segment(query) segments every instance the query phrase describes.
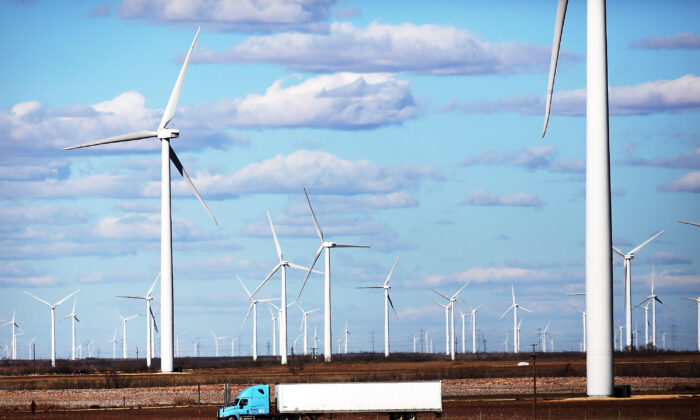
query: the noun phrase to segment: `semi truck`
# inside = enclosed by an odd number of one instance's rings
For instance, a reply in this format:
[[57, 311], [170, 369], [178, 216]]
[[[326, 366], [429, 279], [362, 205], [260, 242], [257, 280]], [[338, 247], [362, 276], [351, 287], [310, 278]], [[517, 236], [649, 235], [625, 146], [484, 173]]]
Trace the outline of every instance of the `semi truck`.
[[306, 419], [315, 420], [324, 415], [360, 413], [375, 413], [389, 416], [390, 420], [415, 420], [420, 413], [431, 413], [440, 418], [442, 412], [441, 381], [430, 381], [428, 382], [319, 383], [275, 384], [273, 392], [268, 385], [253, 385], [242, 390], [231, 404], [218, 410], [217, 419], [238, 420], [266, 419], [273, 420], [301, 420]]

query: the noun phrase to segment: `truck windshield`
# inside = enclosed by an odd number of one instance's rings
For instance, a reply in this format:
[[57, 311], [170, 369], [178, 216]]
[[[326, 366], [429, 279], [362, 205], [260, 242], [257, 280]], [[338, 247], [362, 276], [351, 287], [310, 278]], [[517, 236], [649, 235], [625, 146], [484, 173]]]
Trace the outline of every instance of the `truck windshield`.
[[238, 404], [239, 400], [237, 397], [231, 404], [232, 406], [236, 406]]

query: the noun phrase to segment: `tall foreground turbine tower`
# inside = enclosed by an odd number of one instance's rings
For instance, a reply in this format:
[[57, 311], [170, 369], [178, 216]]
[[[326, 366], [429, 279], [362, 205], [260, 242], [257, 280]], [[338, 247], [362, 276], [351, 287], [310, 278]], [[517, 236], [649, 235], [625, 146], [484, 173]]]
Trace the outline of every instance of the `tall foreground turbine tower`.
[[[607, 67], [606, 0], [587, 0], [587, 47], [586, 60], [587, 64], [586, 97], [586, 233], [585, 241], [586, 289], [587, 337], [587, 396], [612, 396], [614, 392], [613, 360], [612, 253], [610, 183], [608, 92]], [[549, 116], [558, 56], [568, 0], [559, 0], [556, 19], [546, 103], [546, 112], [542, 136], [545, 135]]]

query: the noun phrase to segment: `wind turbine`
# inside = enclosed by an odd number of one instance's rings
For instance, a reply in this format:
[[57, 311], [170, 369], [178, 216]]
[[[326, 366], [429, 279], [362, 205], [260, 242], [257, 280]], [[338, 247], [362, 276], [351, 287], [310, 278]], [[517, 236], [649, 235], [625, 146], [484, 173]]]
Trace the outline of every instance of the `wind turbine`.
[[649, 325], [648, 314], [650, 306], [650, 302], [647, 302], [647, 304], [641, 307], [641, 303], [637, 305], [635, 305], [635, 308], [639, 308], [644, 310], [645, 318], [644, 324], [645, 326], [645, 347], [648, 348], [649, 342], [649, 337], [648, 330]]
[[274, 240], [279, 262], [249, 297], [249, 301], [265, 283], [281, 268], [281, 308], [279, 321], [280, 327], [280, 343], [281, 365], [287, 364], [288, 343], [287, 336], [287, 303], [286, 278], [287, 268], [289, 267], [304, 271], [309, 270], [308, 268], [292, 263], [284, 259], [281, 249], [269, 212], [267, 212], [268, 219]]
[[651, 285], [651, 294], [641, 302], [638, 306], [646, 302], [651, 302], [652, 314], [652, 344], [655, 349], [656, 347], [656, 302], [663, 303], [658, 297], [655, 292], [655, 273], [654, 266], [652, 266]]
[[[270, 324], [272, 325], [272, 332], [273, 344], [272, 346], [273, 356], [276, 356], [276, 330], [277, 326], [275, 321], [278, 319], [274, 314], [271, 308], [269, 306], [268, 308], [270, 312], [271, 320]], [[274, 306], [269, 302], [268, 302], [270, 305]], [[277, 308], [276, 305], [275, 308]]]
[[617, 248], [613, 246], [612, 249], [624, 258], [624, 282], [625, 294], [624, 299], [626, 322], [625, 320], [626, 334], [626, 345], [629, 349], [632, 345], [632, 328], [631, 289], [631, 260], [634, 258], [636, 253], [653, 240], [664, 232], [664, 230], [662, 230], [632, 250], [625, 254]]
[[483, 304], [475, 308], [472, 307], [468, 304], [466, 305], [470, 308], [471, 314], [470, 313], [471, 319], [472, 342], [472, 351], [475, 355], [476, 351], [476, 314], [478, 310], [484, 306]]
[[17, 336], [23, 334], [17, 334], [17, 329], [21, 329], [15, 319], [16, 311], [14, 309], [12, 319], [9, 321], [0, 320], [0, 322], [7, 322], [0, 327], [1, 328], [9, 325], [11, 326], [12, 340], [12, 360], [17, 360]]
[[[586, 253], [586, 310], [590, 318], [591, 333], [588, 338], [587, 359], [587, 396], [612, 396], [614, 392], [613, 359], [612, 255], [609, 251], [612, 244], [611, 223], [609, 138], [606, 14], [605, 0], [587, 0], [587, 31], [586, 134], [586, 235], [585, 241]], [[568, 0], [559, 0], [553, 42], [544, 125], [542, 134], [544, 138], [548, 122], [560, 45]]]
[[[690, 298], [684, 297], [682, 298], [687, 300], [694, 301], [698, 304], [697, 305], [696, 309], [698, 312], [698, 326], [697, 337], [698, 351], [700, 351], [700, 296], [696, 297], [698, 298]], [[664, 350], [665, 348], [665, 332], [664, 334]]]
[[159, 272], [152, 285], [148, 290], [145, 296], [116, 296], [122, 298], [146, 300], [146, 329], [147, 347], [146, 351], [147, 359], [147, 367], [151, 368], [152, 348], [154, 344], [151, 330], [152, 326], [152, 321], [155, 325], [155, 319], [152, 309], [151, 311], [151, 301], [153, 298], [151, 295], [161, 275]]
[[70, 317], [72, 320], [72, 355], [71, 360], [76, 360], [76, 331], [75, 329], [76, 325], [76, 321], [80, 322], [75, 312], [77, 301], [77, 297], [76, 295], [74, 302], [73, 308], [71, 313], [62, 318], [58, 321], [61, 321]]
[[392, 287], [389, 284], [390, 279], [397, 264], [399, 259], [398, 255], [383, 285], [377, 286], [372, 286], [356, 287], [359, 289], [383, 289], [385, 297], [384, 298], [384, 312], [385, 318], [384, 322], [385, 344], [385, 357], [388, 357], [390, 352], [389, 327], [389, 305], [390, 305], [395, 314], [395, 315], [398, 320], [398, 316], [396, 312], [392, 301], [389, 295], [389, 289]]
[[542, 330], [540, 340], [541, 338], [541, 344], [542, 352], [546, 353], [547, 351], [547, 333], [549, 326], [550, 328], [550, 323], [548, 322], [544, 330]]
[[111, 342], [113, 345], [113, 359], [116, 359], [116, 353], [117, 335], [117, 329], [115, 329], [113, 338], [110, 340], [108, 341]]
[[460, 315], [462, 328], [462, 354], [466, 353], [465, 340], [465, 317], [469, 316], [470, 314], [469, 313], [465, 313], [460, 310]]
[[583, 351], [585, 352], [587, 348], [586, 343], [586, 319], [587, 317], [586, 312], [581, 310], [574, 306], [575, 310], [582, 314], [583, 331], [582, 336], [583, 334]]
[[253, 342], [252, 346], [253, 360], [256, 361], [257, 359], [257, 303], [262, 302], [268, 302], [279, 299], [278, 298], [258, 299], [253, 299], [253, 296], [237, 274], [236, 276], [248, 296], [248, 300], [251, 300], [251, 304], [250, 304], [241, 328], [244, 326], [252, 310], [253, 314]]
[[122, 352], [123, 356], [122, 358], [126, 359], [127, 357], [127, 335], [126, 331], [127, 321], [137, 317], [139, 315], [133, 315], [125, 318], [117, 311], [118, 316], [121, 318], [122, 324], [122, 331], [123, 335], [122, 344]]
[[518, 320], [518, 308], [522, 309], [528, 312], [532, 312], [531, 310], [516, 303], [514, 292], [514, 286], [512, 283], [512, 305], [501, 315], [500, 319], [503, 319], [508, 312], [512, 309], [514, 316], [514, 325], [513, 323], [514, 331], [514, 353], [519, 353], [520, 343], [518, 331], [519, 327]]
[[189, 339], [193, 344], [193, 349], [194, 357], [199, 357], [199, 338], [198, 336], [197, 340], [192, 340], [192, 339], [188, 337]]
[[327, 363], [331, 361], [332, 345], [331, 318], [331, 294], [330, 283], [331, 279], [330, 275], [331, 271], [330, 262], [330, 248], [369, 248], [369, 246], [362, 245], [342, 244], [325, 240], [321, 229], [315, 215], [308, 196], [306, 189], [304, 188], [306, 199], [310, 209], [316, 231], [321, 243], [299, 292], [296, 300], [298, 301], [306, 283], [322, 251], [325, 249], [325, 271], [324, 294], [324, 359]]
[[451, 359], [455, 361], [455, 342], [454, 319], [454, 304], [457, 299], [457, 297], [462, 291], [465, 288], [469, 285], [471, 280], [464, 285], [453, 295], [449, 297], [434, 290], [430, 289], [433, 292], [449, 301], [449, 303], [451, 314], [451, 331], [450, 335], [451, 343], [449, 346], [449, 354], [451, 355]]
[[345, 354], [349, 353], [348, 352], [348, 338], [350, 334], [349, 330], [348, 329], [348, 323], [346, 320], [345, 328], [343, 332], [345, 340], [344, 353]]
[[446, 333], [445, 331], [446, 347], [445, 354], [448, 355], [450, 354], [449, 334], [450, 330], [449, 325], [449, 318], [450, 304], [443, 304], [434, 301], [434, 303], [438, 305], [444, 309], [445, 311], [445, 323]]
[[52, 367], [55, 367], [56, 354], [55, 349], [55, 308], [62, 303], [72, 296], [79, 292], [80, 288], [52, 305], [44, 300], [37, 297], [25, 291], [24, 293], [30, 296], [49, 307], [51, 311], [51, 361]]
[[623, 325], [618, 323], [619, 333], [619, 350], [622, 351], [623, 351], [624, 346], [623, 341], [623, 329], [626, 327]]
[[235, 355], [235, 343], [237, 339], [238, 338], [232, 338], [231, 341], [231, 357], [234, 357]]
[[219, 344], [218, 346], [219, 340], [224, 339], [229, 337], [223, 336], [219, 337], [212, 331], [210, 331], [212, 335], [215, 340], [215, 356], [218, 357], [219, 357]]
[[517, 333], [514, 337], [514, 341], [517, 341], [517, 348], [519, 353], [520, 345], [520, 334], [521, 330], [522, 318], [518, 323], [516, 331], [517, 331]]
[[316, 308], [309, 311], [304, 311], [304, 310], [297, 301], [296, 305], [302, 313], [302, 319], [300, 327], [300, 330], [303, 329], [303, 339], [304, 337], [303, 344], [303, 354], [307, 356], [307, 319], [308, 315], [314, 312], [319, 310], [321, 308]]
[[170, 161], [173, 163], [202, 205], [217, 225], [218, 223], [198, 192], [170, 144], [170, 140], [179, 137], [180, 130], [166, 127], [171, 121], [174, 115], [188, 64], [197, 40], [199, 33], [198, 29], [184, 62], [159, 125], [156, 131], [143, 130], [120, 135], [88, 143], [70, 147], [63, 150], [69, 150], [106, 144], [153, 138], [158, 138], [161, 142], [161, 272], [162, 276], [161, 289], [161, 297], [163, 308], [161, 342], [161, 372], [173, 372], [174, 323], [173, 300], [172, 225], [171, 202], [171, 184]]

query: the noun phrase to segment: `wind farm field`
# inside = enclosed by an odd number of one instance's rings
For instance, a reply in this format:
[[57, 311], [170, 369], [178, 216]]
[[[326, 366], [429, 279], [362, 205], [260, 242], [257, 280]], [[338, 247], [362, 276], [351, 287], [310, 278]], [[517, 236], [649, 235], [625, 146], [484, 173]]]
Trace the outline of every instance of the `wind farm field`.
[[[233, 395], [249, 384], [262, 383], [378, 381], [443, 380], [443, 415], [455, 418], [513, 416], [524, 419], [532, 415], [532, 365], [516, 366], [519, 361], [532, 361], [530, 353], [496, 354], [459, 355], [455, 362], [436, 355], [395, 354], [385, 361], [380, 355], [368, 354], [337, 355], [333, 363], [328, 364], [305, 357], [293, 357], [287, 366], [280, 366], [276, 358], [263, 356], [256, 364], [246, 358], [197, 358], [175, 359], [184, 372], [170, 374], [138, 372], [135, 360], [105, 360], [59, 361], [56, 371], [79, 371], [88, 373], [43, 373], [45, 362], [37, 363], [37, 374], [31, 374], [32, 361], [1, 361], [0, 376], [0, 418], [19, 418], [32, 415], [27, 411], [32, 400], [36, 401], [38, 418], [87, 418], [99, 414], [99, 418], [174, 418], [215, 417], [215, 408], [223, 404], [223, 383], [230, 383]], [[700, 354], [660, 352], [617, 355], [615, 362], [615, 383], [631, 385], [633, 398], [586, 400], [585, 358], [582, 354], [550, 353], [537, 355], [537, 386], [540, 412], [555, 418], [584, 418], [582, 412], [588, 413], [587, 418], [608, 418], [619, 415], [623, 418], [690, 418], [700, 416]]]

